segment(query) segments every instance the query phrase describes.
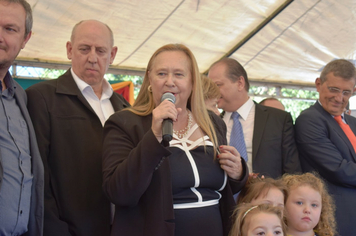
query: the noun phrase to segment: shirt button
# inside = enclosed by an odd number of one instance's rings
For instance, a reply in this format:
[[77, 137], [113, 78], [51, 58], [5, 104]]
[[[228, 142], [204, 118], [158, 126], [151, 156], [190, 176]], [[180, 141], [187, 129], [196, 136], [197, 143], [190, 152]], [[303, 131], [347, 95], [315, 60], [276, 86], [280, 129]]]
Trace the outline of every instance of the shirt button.
[[22, 214], [22, 210], [20, 210], [20, 214]]

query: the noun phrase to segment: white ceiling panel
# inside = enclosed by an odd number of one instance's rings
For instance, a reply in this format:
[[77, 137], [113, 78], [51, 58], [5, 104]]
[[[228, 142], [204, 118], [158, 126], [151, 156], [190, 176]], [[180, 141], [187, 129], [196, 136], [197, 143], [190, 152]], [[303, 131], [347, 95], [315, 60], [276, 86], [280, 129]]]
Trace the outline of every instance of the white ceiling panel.
[[213, 62], [225, 56], [230, 56], [238, 60], [246, 69], [251, 80], [265, 82], [271, 82], [287, 84], [311, 84], [320, 73], [320, 69], [328, 62], [336, 58], [345, 58], [356, 62], [356, 0], [297, 0], [293, 1], [277, 0], [116, 0], [27, 0], [33, 8], [34, 24], [32, 37], [19, 56], [19, 62], [34, 61], [63, 64], [68, 63], [65, 46], [70, 37], [72, 28], [77, 22], [87, 19], [97, 19], [109, 25], [114, 32], [115, 44], [119, 49], [115, 60], [111, 68], [138, 71], [144, 70], [153, 52], [160, 47], [169, 43], [182, 43], [189, 47], [196, 56], [201, 72], [205, 72]]

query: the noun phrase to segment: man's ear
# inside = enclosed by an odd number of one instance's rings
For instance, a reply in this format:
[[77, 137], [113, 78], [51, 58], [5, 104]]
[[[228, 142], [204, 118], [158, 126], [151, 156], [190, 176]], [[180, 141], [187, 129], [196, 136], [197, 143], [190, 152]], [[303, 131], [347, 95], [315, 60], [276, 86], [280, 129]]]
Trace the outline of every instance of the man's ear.
[[31, 30], [25, 38], [21, 46], [21, 49], [23, 49], [29, 40], [32, 34], [32, 32]]
[[116, 46], [112, 48], [110, 58], [110, 64], [112, 64], [114, 60], [118, 50], [118, 49]]
[[70, 61], [72, 58], [72, 44], [69, 40], [66, 44], [67, 53], [67, 57]]
[[245, 86], [246, 82], [244, 77], [243, 76], [239, 76], [239, 77], [236, 82], [238, 83], [238, 86], [239, 90], [244, 89], [245, 89]]
[[316, 78], [315, 83], [317, 91], [319, 92], [321, 85], [322, 85], [321, 80], [320, 78]]

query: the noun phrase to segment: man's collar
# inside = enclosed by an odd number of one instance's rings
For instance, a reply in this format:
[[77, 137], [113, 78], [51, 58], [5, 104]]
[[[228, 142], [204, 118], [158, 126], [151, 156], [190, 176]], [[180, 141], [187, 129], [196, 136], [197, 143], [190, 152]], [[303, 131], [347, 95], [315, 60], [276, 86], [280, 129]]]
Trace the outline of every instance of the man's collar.
[[[5, 85], [8, 90], [8, 91], [11, 96], [15, 96], [14, 95], [16, 88], [16, 84], [15, 84], [13, 79], [9, 71], [8, 71], [5, 76], [3, 80]], [[0, 91], [2, 91], [3, 87], [1, 82], [0, 85]]]
[[[87, 83], [78, 77], [75, 73], [71, 67], [71, 72], [72, 76], [82, 94], [84, 90], [88, 89], [88, 88], [94, 92], [91, 86]], [[105, 80], [107, 79], [103, 79], [102, 90], [102, 98], [109, 98], [112, 96], [113, 92], [113, 90], [111, 86], [108, 81]]]
[[[324, 109], [319, 99], [317, 101], [321, 107], [323, 109], [328, 113], [334, 118], [336, 116], [332, 115]], [[346, 121], [345, 120], [344, 113], [341, 114], [342, 120]]]
[[[243, 120], [246, 120], [251, 110], [255, 105], [252, 99], [249, 97], [247, 101], [239, 108], [236, 110], [239, 114]], [[232, 112], [226, 112], [225, 110], [224, 114], [224, 118], [226, 116], [231, 117]]]

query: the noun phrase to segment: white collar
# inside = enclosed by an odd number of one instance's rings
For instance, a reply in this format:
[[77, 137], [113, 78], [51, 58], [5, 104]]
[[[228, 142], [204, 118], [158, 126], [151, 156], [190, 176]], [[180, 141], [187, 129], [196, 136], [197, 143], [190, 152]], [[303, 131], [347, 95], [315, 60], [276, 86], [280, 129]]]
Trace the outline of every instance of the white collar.
[[[74, 80], [82, 94], [84, 93], [84, 90], [91, 91], [94, 93], [94, 91], [92, 87], [84, 81], [77, 76], [74, 72], [72, 68], [71, 69], [71, 73]], [[113, 94], [113, 90], [109, 82], [104, 78], [103, 80], [102, 89], [102, 95], [101, 99], [103, 99], [110, 98], [112, 95]]]
[[[249, 97], [247, 101], [239, 108], [236, 110], [237, 112], [243, 120], [246, 120], [251, 110], [255, 105], [252, 99]], [[225, 116], [227, 116], [228, 120], [231, 118], [232, 112], [225, 112]]]

